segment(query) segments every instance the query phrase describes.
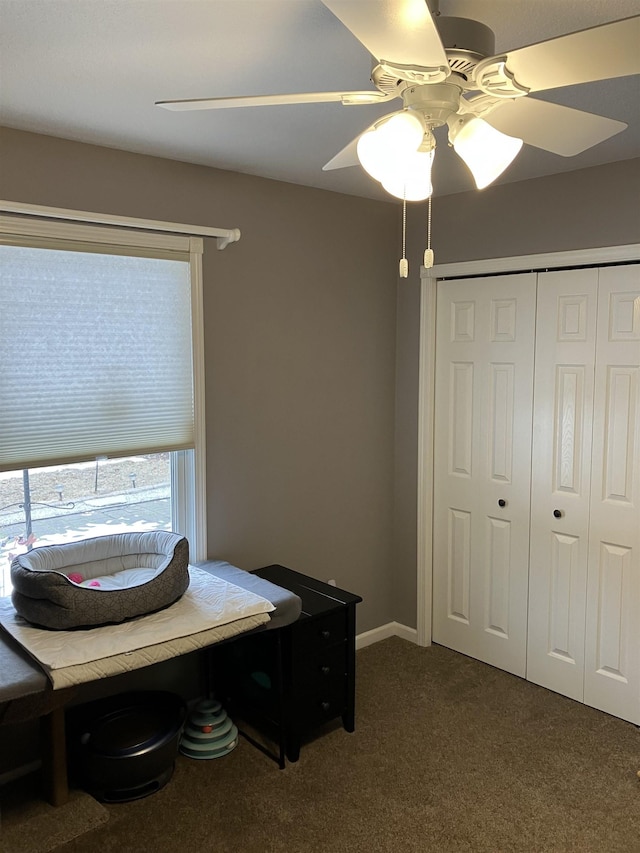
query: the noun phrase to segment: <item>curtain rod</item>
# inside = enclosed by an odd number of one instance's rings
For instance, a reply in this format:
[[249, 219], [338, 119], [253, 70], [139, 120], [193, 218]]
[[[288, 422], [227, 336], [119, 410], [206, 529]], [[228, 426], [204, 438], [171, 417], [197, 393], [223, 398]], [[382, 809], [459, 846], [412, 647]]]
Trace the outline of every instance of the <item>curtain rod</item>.
[[0, 200], [0, 212], [34, 216], [103, 225], [115, 225], [123, 227], [182, 234], [193, 236], [215, 237], [217, 241], [217, 247], [220, 251], [230, 244], [239, 240], [241, 235], [240, 229], [225, 229], [195, 225], [134, 218], [111, 214], [102, 214], [16, 202]]

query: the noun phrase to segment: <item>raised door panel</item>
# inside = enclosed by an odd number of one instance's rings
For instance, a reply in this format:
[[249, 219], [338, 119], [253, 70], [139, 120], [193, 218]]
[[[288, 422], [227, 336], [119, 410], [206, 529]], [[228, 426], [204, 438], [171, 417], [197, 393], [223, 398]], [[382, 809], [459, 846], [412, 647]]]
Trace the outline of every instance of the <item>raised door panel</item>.
[[438, 283], [436, 370], [436, 400], [434, 496], [434, 641], [523, 676], [526, 657], [526, 610], [528, 559], [531, 422], [535, 296], [535, 274]]
[[588, 549], [593, 397], [598, 276], [597, 270], [572, 270], [540, 274], [538, 284], [533, 448], [527, 672], [529, 680], [578, 700], [583, 700], [585, 624]]
[[487, 561], [485, 573], [484, 606], [484, 630], [508, 641], [511, 630], [510, 626], [511, 604], [510, 599], [512, 542], [511, 541], [511, 522], [500, 518], [486, 517], [486, 537]]
[[599, 287], [592, 467], [592, 483], [587, 601], [585, 685], [584, 702], [635, 723], [640, 723], [640, 357], [640, 266], [601, 268]]
[[447, 550], [444, 556], [447, 568], [446, 585], [446, 618], [458, 621], [467, 626], [470, 622], [470, 569], [471, 547], [471, 513], [448, 507]]

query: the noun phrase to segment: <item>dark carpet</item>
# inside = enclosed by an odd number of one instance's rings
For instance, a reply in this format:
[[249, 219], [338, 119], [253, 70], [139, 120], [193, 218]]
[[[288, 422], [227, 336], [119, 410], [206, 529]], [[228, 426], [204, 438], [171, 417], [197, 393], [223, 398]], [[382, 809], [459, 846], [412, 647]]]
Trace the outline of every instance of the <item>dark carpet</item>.
[[246, 741], [223, 759], [197, 762], [179, 755], [172, 781], [158, 793], [132, 803], [107, 806], [108, 822], [58, 848], [56, 853], [181, 853], [398, 853], [511, 852], [640, 853], [640, 733], [636, 727], [441, 647], [421, 648], [394, 637], [357, 653], [356, 733], [349, 734], [335, 725], [303, 745], [299, 762], [282, 770]]

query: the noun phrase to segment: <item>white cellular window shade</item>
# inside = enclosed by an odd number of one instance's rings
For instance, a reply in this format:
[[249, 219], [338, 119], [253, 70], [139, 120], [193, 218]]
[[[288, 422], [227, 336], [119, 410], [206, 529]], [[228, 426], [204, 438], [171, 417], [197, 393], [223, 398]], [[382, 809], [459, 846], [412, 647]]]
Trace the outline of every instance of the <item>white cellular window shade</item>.
[[103, 231], [102, 243], [87, 245], [77, 241], [47, 240], [48, 246], [31, 237], [24, 239], [3, 237], [0, 256], [0, 471], [88, 460], [100, 455], [117, 456], [194, 448], [196, 443], [192, 319], [193, 289], [193, 245], [202, 242], [183, 237], [177, 252], [174, 238], [170, 249], [163, 249], [160, 239], [141, 235], [140, 246], [107, 244]]

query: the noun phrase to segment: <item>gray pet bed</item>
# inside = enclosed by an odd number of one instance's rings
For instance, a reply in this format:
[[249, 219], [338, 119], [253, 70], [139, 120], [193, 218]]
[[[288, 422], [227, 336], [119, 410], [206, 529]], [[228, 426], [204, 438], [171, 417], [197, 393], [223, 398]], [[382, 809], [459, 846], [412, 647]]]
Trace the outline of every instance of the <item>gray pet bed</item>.
[[14, 558], [11, 566], [12, 602], [18, 614], [31, 623], [40, 627], [61, 630], [92, 627], [119, 622], [165, 608], [179, 599], [189, 586], [189, 548], [187, 540], [178, 534], [164, 531], [122, 533], [58, 545], [40, 547]]

